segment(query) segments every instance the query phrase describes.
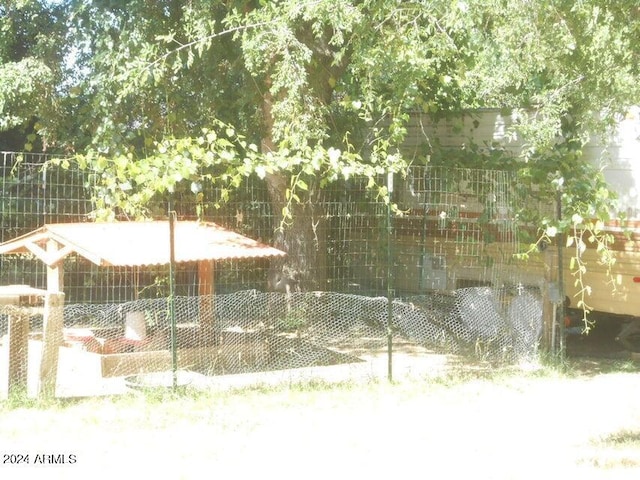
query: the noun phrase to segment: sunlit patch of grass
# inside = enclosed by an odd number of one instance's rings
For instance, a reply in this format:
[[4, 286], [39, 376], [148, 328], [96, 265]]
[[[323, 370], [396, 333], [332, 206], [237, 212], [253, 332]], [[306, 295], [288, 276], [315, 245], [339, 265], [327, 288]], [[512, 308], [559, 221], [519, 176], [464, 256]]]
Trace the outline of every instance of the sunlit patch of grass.
[[21, 409], [34, 409], [41, 410], [62, 408], [72, 402], [66, 399], [55, 398], [51, 397], [40, 397], [30, 396], [25, 388], [12, 391], [6, 398], [0, 400], [0, 412]]
[[402, 374], [392, 383], [381, 377], [361, 378], [349, 380], [331, 380], [320, 378], [299, 379], [272, 383], [268, 382], [261, 383], [258, 378], [254, 384], [223, 389], [203, 389], [190, 385], [182, 385], [176, 390], [169, 388], [141, 388], [128, 394], [104, 398], [68, 399], [42, 399], [30, 397], [24, 392], [13, 392], [9, 398], [0, 400], [0, 413], [18, 409], [61, 411], [77, 405], [82, 409], [101, 408], [112, 409], [115, 404], [126, 408], [130, 406], [143, 409], [149, 406], [162, 409], [172, 406], [179, 409], [180, 405], [224, 405], [236, 403], [240, 399], [258, 402], [274, 403], [294, 401], [298, 397], [308, 398], [330, 396], [335, 398], [351, 396], [362, 397], [393, 392], [410, 395], [418, 395], [438, 389], [454, 388], [467, 383], [478, 385], [493, 385], [517, 389], [526, 388], [531, 382], [538, 384], [547, 380], [556, 381], [580, 377], [589, 377], [602, 373], [628, 373], [638, 371], [638, 363], [619, 361], [574, 369], [572, 361], [555, 362], [547, 361], [543, 358], [525, 365], [492, 364], [488, 362], [469, 362], [451, 363], [444, 369], [429, 373], [421, 377], [402, 378]]
[[593, 452], [583, 458], [580, 463], [585, 463], [589, 465], [601, 469], [640, 468], [640, 430], [630, 430], [624, 429], [602, 437], [592, 442]]

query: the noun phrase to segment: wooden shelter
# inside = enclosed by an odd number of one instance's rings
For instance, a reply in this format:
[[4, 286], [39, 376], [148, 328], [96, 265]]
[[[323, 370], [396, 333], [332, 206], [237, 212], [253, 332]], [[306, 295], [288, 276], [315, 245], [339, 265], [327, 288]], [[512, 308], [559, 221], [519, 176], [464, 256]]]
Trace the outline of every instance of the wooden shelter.
[[[210, 302], [214, 293], [213, 273], [215, 261], [233, 259], [267, 258], [285, 256], [284, 252], [209, 222], [178, 221], [174, 223], [173, 236], [173, 253], [170, 246], [170, 221], [145, 221], [140, 222], [84, 223], [49, 224], [10, 241], [0, 244], [0, 254], [32, 254], [47, 265], [47, 288], [45, 293], [53, 299], [51, 303], [53, 310], [45, 308], [43, 327], [43, 354], [47, 353], [47, 372], [42, 373], [42, 381], [46, 375], [49, 382], [52, 373], [54, 387], [57, 358], [56, 353], [62, 341], [62, 314], [64, 283], [63, 261], [69, 254], [76, 254], [99, 266], [140, 267], [169, 264], [172, 252], [175, 263], [198, 262], [198, 292], [204, 302]], [[206, 318], [201, 316], [200, 323], [205, 329], [212, 326], [212, 305], [201, 305], [200, 311], [209, 313]]]
[[[123, 266], [138, 267], [170, 264], [169, 221], [149, 221], [144, 222], [76, 223], [46, 225], [32, 232], [0, 245], [0, 254], [31, 253], [48, 266], [47, 291], [52, 292], [64, 291], [62, 262], [70, 253], [75, 253], [100, 266]], [[214, 262], [219, 260], [261, 258], [284, 256], [284, 252], [224, 228], [214, 223], [202, 222], [178, 221], [175, 225], [175, 262], [199, 262], [199, 294], [213, 294], [212, 274]]]

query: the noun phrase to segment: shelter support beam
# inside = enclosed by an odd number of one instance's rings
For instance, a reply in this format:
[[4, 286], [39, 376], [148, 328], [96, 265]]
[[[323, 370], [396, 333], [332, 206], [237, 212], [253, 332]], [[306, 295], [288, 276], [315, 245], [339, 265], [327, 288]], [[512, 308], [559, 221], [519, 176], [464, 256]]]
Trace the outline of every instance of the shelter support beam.
[[[63, 262], [61, 261], [64, 257], [63, 255], [59, 260], [59, 261], [51, 265], [47, 265], [47, 290], [49, 293], [62, 292], [64, 288], [63, 274], [64, 274]], [[58, 255], [60, 251], [59, 244], [55, 240], [51, 239], [47, 241], [46, 249], [47, 247], [47, 255], [54, 257]]]
[[198, 277], [199, 311], [199, 322], [206, 342], [211, 339], [217, 342], [216, 326], [214, 316], [214, 260], [204, 260], [198, 262]]
[[48, 292], [45, 297], [45, 303], [43, 321], [43, 328], [42, 351], [38, 389], [38, 396], [47, 397], [54, 397], [57, 380], [59, 349], [63, 342], [63, 316], [64, 294], [60, 292]]

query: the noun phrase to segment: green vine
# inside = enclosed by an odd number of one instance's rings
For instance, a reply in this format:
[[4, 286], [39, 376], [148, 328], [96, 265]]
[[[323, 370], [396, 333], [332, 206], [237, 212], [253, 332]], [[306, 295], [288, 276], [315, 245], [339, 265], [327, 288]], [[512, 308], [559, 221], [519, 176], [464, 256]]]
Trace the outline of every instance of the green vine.
[[[569, 262], [569, 268], [574, 280], [576, 306], [583, 311], [584, 332], [588, 333], [594, 325], [588, 314], [594, 310], [588, 301], [594, 287], [587, 283], [586, 275], [589, 267], [583, 256], [589, 245], [597, 251], [599, 263], [606, 268], [607, 283], [615, 294], [616, 284], [612, 271], [616, 261], [612, 245], [615, 239], [604, 227], [605, 222], [611, 219], [612, 212], [616, 212], [617, 204], [615, 195], [609, 188], [601, 171], [586, 161], [581, 154], [585, 139], [579, 138], [556, 144], [544, 151], [526, 152], [529, 157], [525, 160], [499, 146], [486, 144], [482, 145], [469, 141], [460, 149], [443, 148], [433, 143], [429, 145], [427, 158], [430, 165], [442, 165], [448, 168], [478, 168], [515, 171], [517, 180], [514, 188], [521, 199], [515, 218], [525, 228], [520, 229], [523, 236], [533, 229], [537, 233], [530, 235], [525, 247], [516, 254], [516, 258], [525, 260], [552, 244], [558, 235], [563, 235], [566, 240], [566, 247], [573, 247]], [[555, 201], [560, 194], [562, 217], [557, 218]], [[624, 219], [622, 214], [617, 214], [618, 218]]]

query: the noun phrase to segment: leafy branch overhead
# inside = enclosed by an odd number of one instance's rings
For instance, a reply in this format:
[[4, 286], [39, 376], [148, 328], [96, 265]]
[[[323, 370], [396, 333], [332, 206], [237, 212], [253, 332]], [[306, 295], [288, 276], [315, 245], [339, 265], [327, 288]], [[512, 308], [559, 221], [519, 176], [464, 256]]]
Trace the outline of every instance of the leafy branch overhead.
[[[524, 145], [518, 161], [509, 163], [520, 169], [521, 179], [542, 185], [540, 192], [555, 191], [552, 182], [562, 180], [563, 219], [531, 213], [544, 235], [556, 231], [569, 235], [577, 225], [565, 219], [574, 217], [606, 221], [612, 206], [606, 187], [580, 154], [589, 133], [603, 133], [639, 96], [640, 61], [639, 56], [640, 11], [635, 1], [497, 0], [441, 0], [402, 2], [395, 0], [284, 0], [274, 1], [134, 0], [46, 2], [42, 0], [0, 6], [0, 65], [0, 131], [17, 127], [29, 145], [77, 153], [80, 164], [103, 172], [97, 214], [108, 218], [116, 208], [132, 217], [148, 214], [149, 203], [159, 194], [212, 181], [222, 190], [221, 202], [250, 175], [258, 175], [267, 185], [273, 209], [280, 214], [280, 247], [315, 245], [311, 197], [328, 182], [363, 174], [381, 197], [389, 202], [388, 192], [376, 181], [390, 170], [398, 172], [424, 159], [419, 151], [405, 149], [407, 137], [422, 134], [429, 148], [438, 145], [436, 136], [412, 122], [411, 112], [419, 112], [433, 120], [448, 118], [470, 109], [490, 107], [507, 109], [518, 114], [510, 134]], [[289, 253], [295, 270], [304, 270], [315, 253], [309, 250]], [[445, 164], [485, 162], [481, 156], [446, 155]], [[591, 229], [595, 241], [605, 253], [609, 244], [601, 229]], [[5, 45], [22, 46], [21, 55], [13, 55]], [[586, 219], [578, 230], [590, 232]]]
[[[369, 186], [374, 188], [377, 179], [388, 171], [388, 165], [365, 163], [355, 152], [343, 152], [337, 149], [309, 148], [300, 152], [280, 151], [261, 154], [255, 144], [249, 143], [229, 125], [218, 122], [216, 129], [204, 129], [199, 137], [176, 138], [170, 137], [148, 146], [148, 151], [154, 152], [142, 158], [136, 158], [134, 150], [122, 155], [104, 155], [94, 151], [74, 157], [80, 169], [100, 171], [101, 181], [96, 200], [97, 205], [96, 216], [102, 219], [112, 219], [117, 211], [134, 218], [148, 216], [148, 208], [157, 194], [173, 193], [180, 184], [187, 182], [193, 185], [192, 190], [200, 191], [202, 182], [210, 182], [219, 187], [222, 194], [220, 202], [227, 201], [230, 192], [240, 187], [243, 181], [253, 175], [263, 180], [269, 175], [298, 172], [291, 176], [291, 184], [286, 191], [287, 205], [283, 206], [282, 216], [286, 223], [292, 220], [292, 203], [299, 203], [301, 193], [309, 190], [308, 178], [320, 178], [320, 185], [342, 178], [347, 179], [354, 176], [369, 178]], [[68, 160], [54, 160], [55, 163], [68, 167]], [[385, 192], [381, 188], [380, 193], [384, 196]]]

